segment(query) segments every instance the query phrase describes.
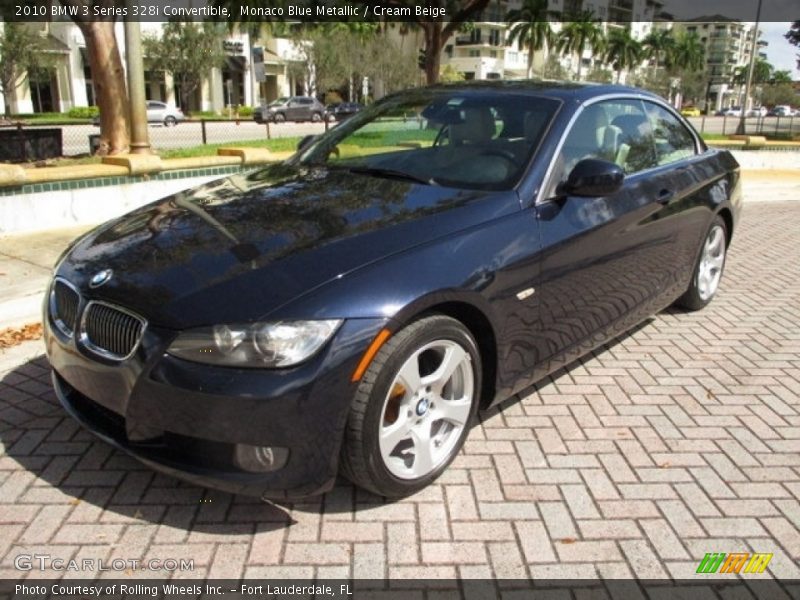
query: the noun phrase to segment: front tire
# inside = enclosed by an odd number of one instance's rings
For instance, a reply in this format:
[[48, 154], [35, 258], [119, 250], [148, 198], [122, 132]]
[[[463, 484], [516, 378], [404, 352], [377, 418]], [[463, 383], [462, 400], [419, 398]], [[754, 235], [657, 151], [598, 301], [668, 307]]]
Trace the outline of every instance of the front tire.
[[284, 114], [282, 113], [276, 113], [274, 117], [274, 122], [277, 123], [281, 123], [285, 122], [286, 118]]
[[472, 335], [459, 321], [443, 315], [432, 315], [414, 322], [394, 335], [378, 352], [363, 377], [353, 400], [346, 427], [340, 462], [341, 472], [357, 485], [379, 495], [390, 497], [403, 497], [424, 488], [439, 476], [457, 455], [467, 435], [478, 405], [481, 386], [481, 363], [479, 351]]
[[164, 120], [164, 126], [167, 127], [173, 127], [177, 125], [177, 120], [175, 117], [171, 116], [167, 116]]
[[689, 289], [677, 300], [676, 305], [690, 311], [700, 310], [709, 304], [717, 293], [724, 269], [727, 247], [727, 228], [724, 218], [716, 216], [705, 237], [701, 251], [692, 276], [692, 280]]

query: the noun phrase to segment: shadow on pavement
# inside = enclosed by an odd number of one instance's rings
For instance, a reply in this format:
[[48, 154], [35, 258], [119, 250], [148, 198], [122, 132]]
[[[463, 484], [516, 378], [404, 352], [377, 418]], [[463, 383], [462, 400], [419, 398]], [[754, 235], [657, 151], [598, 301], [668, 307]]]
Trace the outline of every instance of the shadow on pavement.
[[[281, 529], [294, 523], [286, 508], [252, 498], [201, 488], [155, 472], [101, 441], [85, 430], [64, 411], [50, 385], [50, 368], [43, 354], [5, 373], [0, 382], [0, 442], [6, 451], [0, 460], [18, 483], [8, 489], [3, 502], [27, 503], [70, 504], [78, 511], [86, 513], [86, 520], [91, 520], [91, 513], [114, 513], [118, 516], [104, 514], [103, 519], [111, 521], [142, 520], [171, 527], [214, 534], [251, 535], [254, 521], [260, 531]], [[25, 476], [26, 472], [36, 477]]]
[[[36, 477], [16, 498], [17, 502], [54, 502], [93, 506], [95, 510], [110, 511], [126, 518], [143, 520], [178, 528], [211, 533], [249, 535], [253, 529], [248, 525], [256, 521], [260, 530], [276, 530], [294, 524], [289, 512], [336, 514], [377, 510], [394, 502], [357, 488], [341, 477], [331, 492], [296, 503], [274, 503], [199, 487], [153, 471], [85, 431], [61, 407], [50, 385], [50, 368], [43, 354], [8, 372], [0, 382], [0, 442], [6, 448], [5, 460], [10, 459]], [[479, 415], [481, 423], [490, 420], [547, 384], [552, 383], [579, 367], [592, 355], [606, 352], [647, 326], [653, 319], [648, 319], [628, 332], [603, 345], [583, 359], [575, 360], [548, 377]]]

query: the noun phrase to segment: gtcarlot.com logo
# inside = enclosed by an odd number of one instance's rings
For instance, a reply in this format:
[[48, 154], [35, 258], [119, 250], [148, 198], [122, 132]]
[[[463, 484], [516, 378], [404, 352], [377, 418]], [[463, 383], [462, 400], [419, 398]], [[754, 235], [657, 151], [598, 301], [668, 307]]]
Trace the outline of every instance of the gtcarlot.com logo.
[[741, 573], [752, 574], [759, 574], [764, 572], [773, 556], [773, 553], [752, 553], [745, 552], [741, 553], [706, 553], [704, 557], [697, 568], [696, 573], [706, 574], [719, 573], [726, 573], [737, 574]]
[[194, 559], [155, 558], [142, 560], [117, 558], [110, 560], [88, 558], [67, 560], [45, 554], [20, 554], [15, 557], [14, 562], [15, 568], [22, 571], [59, 571], [82, 572], [114, 571], [118, 572], [133, 571], [166, 571], [170, 572], [183, 571], [194, 571]]

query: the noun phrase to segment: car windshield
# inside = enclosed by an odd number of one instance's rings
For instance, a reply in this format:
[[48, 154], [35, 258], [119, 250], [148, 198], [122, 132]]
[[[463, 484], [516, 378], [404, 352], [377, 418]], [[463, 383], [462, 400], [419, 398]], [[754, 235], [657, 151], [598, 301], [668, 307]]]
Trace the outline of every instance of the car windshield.
[[360, 111], [311, 143], [292, 159], [293, 164], [344, 169], [380, 176], [400, 178], [436, 185], [474, 189], [509, 190], [519, 181], [560, 103], [556, 100], [518, 93], [451, 89], [422, 89], [398, 94]]
[[283, 97], [275, 100], [269, 103], [268, 106], [275, 106], [284, 104], [290, 99], [287, 97]]

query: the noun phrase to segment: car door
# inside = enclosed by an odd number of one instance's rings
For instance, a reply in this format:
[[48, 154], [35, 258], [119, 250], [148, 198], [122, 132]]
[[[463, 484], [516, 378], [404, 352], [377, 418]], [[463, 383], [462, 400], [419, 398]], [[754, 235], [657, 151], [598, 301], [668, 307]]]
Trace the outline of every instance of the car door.
[[298, 98], [298, 110], [295, 119], [300, 121], [311, 120], [312, 110], [314, 103], [313, 99], [309, 98]]
[[166, 106], [162, 103], [153, 101], [149, 101], [147, 104], [147, 116], [148, 122], [155, 123], [159, 122], [163, 122], [165, 115], [165, 110]]
[[297, 120], [299, 113], [300, 109], [299, 99], [296, 97], [291, 97], [287, 102], [285, 111], [286, 119], [292, 121]]
[[688, 286], [701, 240], [705, 234], [710, 216], [708, 206], [714, 203], [708, 198], [712, 192], [711, 188], [719, 182], [709, 180], [709, 173], [715, 173], [715, 169], [709, 169], [701, 155], [696, 138], [680, 118], [661, 104], [644, 100], [644, 105], [653, 133], [657, 167], [649, 174], [659, 191], [663, 207], [657, 214], [661, 227], [674, 236], [674, 243], [665, 249], [664, 265], [668, 270], [667, 293], [674, 297], [684, 292]]
[[[540, 307], [539, 355], [548, 357], [538, 370], [550, 372], [641, 319], [665, 290], [669, 266], [665, 264], [675, 244], [674, 234], [660, 222], [664, 198], [659, 198], [661, 188], [649, 176], [649, 171], [657, 166], [650, 125], [641, 100], [618, 98], [591, 103], [583, 107], [569, 128], [551, 166], [550, 174], [537, 205], [537, 213], [542, 241], [541, 277], [538, 288]], [[562, 193], [563, 183], [575, 165], [586, 157], [616, 162], [626, 173], [620, 191], [606, 197], [577, 197]]]

